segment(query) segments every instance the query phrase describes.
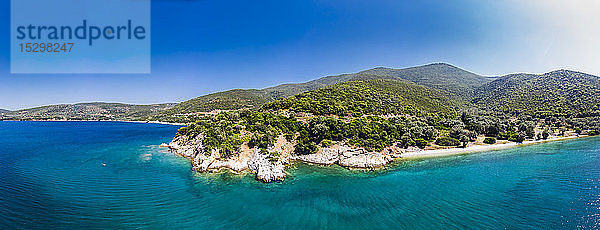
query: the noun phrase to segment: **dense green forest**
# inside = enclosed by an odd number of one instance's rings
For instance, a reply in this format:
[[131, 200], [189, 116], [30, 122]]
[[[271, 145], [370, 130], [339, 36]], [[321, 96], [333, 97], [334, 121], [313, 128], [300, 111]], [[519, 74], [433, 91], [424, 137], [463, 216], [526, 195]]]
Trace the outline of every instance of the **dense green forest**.
[[474, 95], [474, 89], [492, 81], [494, 79], [485, 77], [475, 74], [445, 63], [437, 63], [428, 65], [402, 69], [380, 68], [376, 68], [361, 72], [361, 74], [371, 74], [383, 76], [388, 76], [409, 81], [431, 88], [448, 92], [456, 96], [460, 99], [471, 99]]
[[371, 151], [381, 151], [390, 146], [424, 148], [431, 145], [463, 147], [479, 139], [482, 144], [493, 144], [499, 141], [523, 142], [528, 139], [545, 139], [551, 136], [562, 136], [568, 133], [595, 135], [600, 134], [600, 81], [598, 77], [571, 71], [557, 71], [541, 75], [525, 74], [510, 75], [495, 79], [482, 77], [445, 64], [435, 64], [399, 70], [378, 68], [357, 73], [322, 78], [301, 86], [312, 90], [305, 92], [293, 84], [282, 86], [283, 92], [271, 87], [265, 95], [271, 98], [255, 105], [265, 102], [259, 109], [233, 111], [205, 117], [178, 117], [187, 121], [200, 120], [179, 131], [177, 135], [205, 135], [202, 144], [210, 149], [221, 149], [227, 157], [234, 155], [243, 143], [266, 150], [281, 134], [294, 143], [296, 154], [314, 153], [320, 148], [341, 142]]
[[[449, 92], [434, 89], [403, 80], [377, 79], [348, 81], [264, 104], [260, 110], [239, 110], [198, 117], [198, 121], [187, 127], [180, 129], [177, 135], [204, 135], [203, 145], [210, 149], [220, 149], [225, 158], [236, 154], [242, 143], [247, 142], [250, 147], [257, 147], [264, 150], [273, 145], [278, 136], [283, 135], [295, 144], [295, 153], [306, 154], [317, 152], [319, 148], [342, 142], [371, 151], [381, 151], [390, 146], [396, 146], [404, 148], [411, 146], [422, 148], [432, 145], [463, 147], [484, 135], [483, 144], [493, 144], [499, 141], [523, 142], [528, 139], [545, 139], [551, 136], [563, 136], [569, 131], [578, 134], [598, 135], [600, 131], [600, 116], [588, 116], [582, 117], [580, 113], [547, 113], [540, 117], [538, 113], [512, 113], [490, 107], [471, 105], [459, 102]], [[562, 75], [553, 75], [545, 81], [554, 84], [559, 84]], [[581, 108], [576, 104], [570, 106], [575, 109], [587, 108], [589, 100], [581, 103]], [[574, 84], [570, 89], [577, 88], [583, 84]], [[560, 88], [560, 86], [547, 86], [551, 88]], [[530, 87], [526, 83], [520, 87]]]
[[388, 80], [367, 80], [346, 82], [297, 95], [263, 105], [263, 110], [290, 110], [296, 112], [305, 112], [317, 115], [327, 115], [350, 116], [359, 117], [363, 115], [380, 115], [393, 114], [422, 116], [429, 115], [452, 116], [456, 113], [452, 108], [456, 105], [448, 96], [448, 94], [440, 91], [427, 88], [408, 81]]
[[203, 134], [204, 138], [202, 143], [208, 154], [212, 149], [219, 149], [222, 155], [229, 156], [235, 153], [244, 142], [248, 141], [251, 147], [256, 146], [265, 149], [272, 145], [277, 137], [282, 134], [292, 135], [300, 130], [302, 123], [293, 118], [272, 114], [274, 113], [264, 113], [247, 110], [242, 110], [238, 111], [221, 113], [214, 115], [201, 117], [195, 122], [186, 127], [183, 127], [178, 130], [177, 135], [186, 135], [192, 137]]
[[[381, 151], [386, 148], [394, 145], [405, 148], [411, 146], [422, 148], [434, 144], [442, 146], [463, 146], [476, 140], [479, 135], [485, 135], [487, 143], [495, 143], [496, 139], [517, 142], [522, 142], [527, 139], [546, 139], [549, 135], [558, 136], [563, 135], [566, 130], [572, 129], [580, 133], [585, 132], [591, 135], [598, 135], [600, 131], [600, 121], [599, 117], [577, 118], [558, 118], [538, 119], [530, 117], [524, 117], [520, 119], [512, 119], [494, 114], [475, 114], [466, 112], [454, 118], [401, 116], [386, 119], [378, 116], [367, 116], [348, 120], [329, 116], [316, 116], [303, 123], [292, 114], [283, 115], [272, 112], [264, 112], [245, 110], [240, 110], [204, 117], [192, 124], [179, 130], [177, 135], [186, 135], [193, 137], [200, 135], [204, 136], [203, 145], [207, 150], [220, 149], [221, 157], [230, 157], [236, 154], [243, 142], [247, 142], [250, 147], [257, 147], [264, 150], [273, 145], [278, 136], [283, 135], [290, 141], [295, 141], [295, 150], [297, 154], [307, 154], [316, 152], [320, 146], [325, 148], [335, 142], [343, 141], [355, 146], [364, 148], [369, 151]], [[535, 133], [535, 129], [541, 129], [544, 131]]]
[[589, 116], [600, 116], [600, 77], [571, 71], [562, 70], [540, 75], [526, 74], [521, 74], [509, 75], [498, 79], [477, 89], [477, 96], [473, 101], [474, 105], [485, 109], [497, 111], [513, 115], [529, 115], [539, 117], [566, 116], [584, 117]]
[[345, 121], [332, 117], [316, 117], [307, 122], [300, 122], [295, 117], [279, 115], [269, 112], [260, 112], [245, 110], [229, 112], [203, 118], [192, 124], [179, 130], [177, 135], [187, 135], [193, 137], [199, 135], [204, 135], [203, 146], [210, 150], [219, 148], [226, 154], [233, 154], [244, 141], [248, 141], [250, 147], [257, 147], [264, 149], [273, 144], [278, 135], [285, 135], [290, 141], [294, 139], [297, 143], [296, 148], [297, 153], [302, 154], [311, 153], [317, 151], [317, 146], [329, 142], [346, 140], [351, 144], [365, 148], [372, 151], [380, 151], [384, 148], [398, 142], [405, 146], [419, 146], [424, 147], [428, 141], [434, 140], [439, 133], [435, 126], [443, 127], [436, 119], [430, 118], [403, 117], [388, 119], [383, 119], [376, 116], [363, 117], [349, 121]]

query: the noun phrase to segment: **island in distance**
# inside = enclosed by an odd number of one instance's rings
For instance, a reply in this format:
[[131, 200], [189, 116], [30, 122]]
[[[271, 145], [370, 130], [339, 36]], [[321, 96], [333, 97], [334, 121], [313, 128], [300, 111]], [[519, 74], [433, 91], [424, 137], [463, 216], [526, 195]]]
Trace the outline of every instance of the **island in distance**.
[[[515, 74], [498, 77], [484, 77], [447, 64], [439, 63], [403, 69], [377, 68], [356, 73], [330, 76], [304, 83], [282, 85], [259, 90], [233, 90], [206, 95], [177, 104], [171, 104], [137, 107], [137, 113], [126, 113], [122, 120], [182, 123], [189, 125], [180, 129], [169, 146], [174, 152], [190, 159], [194, 170], [205, 172], [227, 168], [236, 172], [253, 172], [258, 180], [266, 182], [283, 180], [286, 176], [285, 168], [296, 161], [327, 165], [336, 164], [349, 168], [378, 169], [399, 158], [440, 155], [511, 147], [521, 143], [533, 143], [596, 135], [600, 132], [600, 77], [567, 70], [560, 70], [542, 74]], [[54, 110], [53, 118], [45, 117], [44, 113], [31, 114], [24, 111], [15, 111], [2, 115], [2, 119], [78, 119], [78, 116], [62, 116]], [[103, 116], [104, 120], [116, 117], [108, 107], [84, 118]]]

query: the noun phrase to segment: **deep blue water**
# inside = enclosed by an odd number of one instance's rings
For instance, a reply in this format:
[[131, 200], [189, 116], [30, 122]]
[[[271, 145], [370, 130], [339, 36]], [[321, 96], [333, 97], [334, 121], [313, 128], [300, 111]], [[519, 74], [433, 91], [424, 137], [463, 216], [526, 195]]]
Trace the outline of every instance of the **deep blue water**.
[[354, 172], [339, 168], [298, 165], [288, 170], [292, 175], [283, 183], [265, 184], [254, 181], [252, 177], [228, 174], [204, 175], [190, 171], [189, 162], [157, 147], [161, 142], [169, 142], [178, 127], [165, 125], [110, 122], [7, 122], [0, 122], [0, 229], [26, 228], [49, 229], [112, 229], [135, 228], [170, 229], [480, 229], [570, 229], [583, 228], [596, 229], [600, 227], [600, 138], [587, 138], [470, 155], [401, 162], [385, 172]]

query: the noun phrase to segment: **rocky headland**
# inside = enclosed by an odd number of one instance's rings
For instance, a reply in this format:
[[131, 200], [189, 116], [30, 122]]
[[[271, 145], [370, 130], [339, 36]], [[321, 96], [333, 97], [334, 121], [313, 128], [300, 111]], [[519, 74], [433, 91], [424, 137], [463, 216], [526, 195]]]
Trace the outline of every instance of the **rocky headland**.
[[191, 159], [192, 169], [199, 172], [215, 172], [223, 168], [227, 168], [237, 173], [248, 172], [255, 174], [256, 179], [263, 182], [268, 182], [283, 181], [286, 176], [285, 168], [296, 161], [320, 165], [331, 165], [336, 164], [351, 169], [365, 169], [370, 170], [382, 168], [389, 163], [402, 156], [402, 154], [409, 152], [417, 152], [422, 150], [415, 148], [404, 149], [397, 147], [390, 147], [381, 152], [369, 152], [362, 148], [358, 148], [352, 147], [343, 142], [334, 145], [326, 148], [320, 148], [315, 154], [299, 155], [294, 153], [294, 143], [287, 141], [282, 135], [278, 138], [274, 146], [265, 151], [257, 148], [249, 148], [247, 144], [243, 144], [238, 153], [231, 157], [227, 158], [222, 158], [218, 150], [206, 151], [202, 145], [203, 136], [199, 135], [194, 138], [190, 139], [186, 136], [181, 136], [174, 138], [168, 146], [175, 154]]
[[257, 148], [249, 148], [247, 143], [242, 145], [239, 152], [235, 156], [227, 158], [222, 158], [218, 150], [206, 151], [202, 145], [203, 136], [199, 135], [191, 139], [186, 136], [178, 136], [167, 146], [173, 153], [187, 158], [191, 160], [192, 169], [199, 172], [216, 172], [221, 169], [226, 168], [238, 173], [250, 172], [254, 174], [256, 179], [262, 182], [270, 182], [283, 181], [287, 175], [284, 169], [295, 162], [302, 162], [319, 165], [332, 165], [336, 164], [349, 169], [375, 170], [384, 168], [388, 164], [399, 158], [409, 158], [434, 157], [485, 151], [490, 151], [527, 145], [586, 137], [585, 135], [577, 136], [552, 137], [546, 140], [532, 140], [521, 143], [505, 142], [490, 145], [480, 144], [472, 144], [465, 148], [447, 148], [423, 150], [415, 147], [403, 148], [396, 146], [389, 147], [380, 152], [369, 152], [362, 148], [353, 147], [344, 142], [340, 142], [328, 147], [323, 147], [313, 154], [298, 155], [294, 153], [294, 143], [287, 141], [282, 135], [278, 138], [274, 146], [265, 151]]

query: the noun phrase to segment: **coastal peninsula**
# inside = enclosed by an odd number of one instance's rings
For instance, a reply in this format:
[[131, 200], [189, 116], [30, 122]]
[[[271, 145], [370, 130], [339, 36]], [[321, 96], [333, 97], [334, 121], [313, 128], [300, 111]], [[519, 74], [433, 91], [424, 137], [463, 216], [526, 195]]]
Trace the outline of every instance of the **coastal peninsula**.
[[263, 182], [283, 181], [286, 176], [285, 168], [297, 162], [301, 162], [326, 166], [335, 164], [349, 169], [368, 170], [383, 170], [388, 164], [397, 160], [445, 156], [497, 150], [542, 143], [587, 137], [589, 135], [579, 135], [571, 131], [561, 136], [550, 136], [543, 139], [532, 139], [521, 142], [501, 141], [490, 144], [484, 143], [485, 137], [481, 136], [475, 141], [464, 146], [454, 147], [444, 147], [433, 144], [422, 149], [418, 147], [410, 147], [404, 148], [397, 143], [380, 151], [369, 151], [364, 148], [354, 146], [342, 141], [327, 147], [319, 147], [315, 153], [305, 154], [297, 154], [295, 141], [288, 141], [282, 134], [278, 137], [273, 146], [269, 147], [266, 151], [257, 147], [250, 148], [247, 143], [243, 143], [238, 152], [229, 157], [222, 157], [219, 149], [214, 149], [209, 152], [203, 147], [204, 136], [200, 135], [192, 139], [187, 136], [179, 136], [166, 146], [174, 153], [187, 158], [191, 160], [192, 169], [199, 172], [217, 172], [224, 168], [240, 173], [250, 172], [256, 175], [256, 179]]
[[[176, 154], [190, 158], [194, 170], [208, 172], [226, 168], [236, 172], [248, 171], [256, 174], [256, 179], [264, 182], [281, 181], [286, 177], [285, 167], [298, 161], [322, 165], [336, 164], [351, 169], [379, 169], [398, 159], [449, 155], [506, 148], [524, 145], [596, 135], [600, 134], [600, 77], [562, 70], [539, 75], [525, 74], [510, 75], [493, 79], [482, 77], [445, 64], [434, 64], [403, 70], [391, 70], [378, 68], [344, 77], [342, 81], [323, 87], [263, 103], [258, 107], [195, 113], [182, 114], [205, 97], [184, 102], [186, 110], [176, 105], [171, 110], [179, 110], [178, 120], [192, 120], [188, 126], [181, 128], [169, 146]], [[563, 96], [575, 94], [590, 94], [595, 96]]]
[[553, 140], [596, 135], [600, 134], [600, 77], [570, 70], [559, 70], [541, 74], [513, 74], [495, 77], [482, 76], [445, 63], [435, 63], [427, 65], [401, 69], [379, 67], [355, 73], [329, 76], [303, 83], [287, 84], [261, 89], [237, 89], [205, 95], [182, 102], [151, 105], [133, 105], [114, 103], [83, 103], [71, 105], [55, 105], [1, 113], [0, 120], [100, 120], [187, 125], [180, 129], [169, 146], [176, 154], [190, 158], [194, 170], [205, 172], [228, 168], [236, 172], [248, 171], [255, 173], [258, 180], [267, 182], [283, 180], [285, 176], [285, 167], [297, 161], [323, 165], [337, 164], [347, 168], [378, 169], [399, 158], [423, 157], [491, 150]]

